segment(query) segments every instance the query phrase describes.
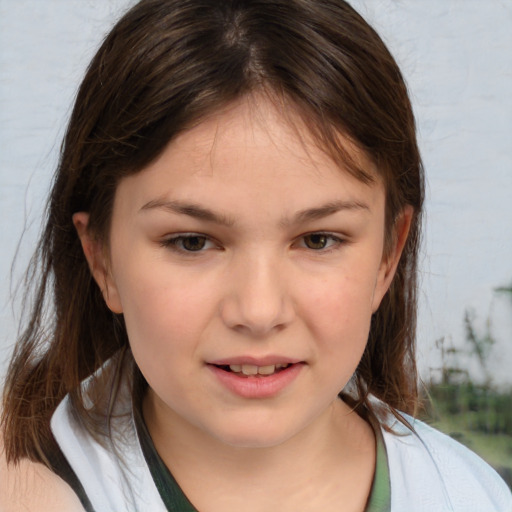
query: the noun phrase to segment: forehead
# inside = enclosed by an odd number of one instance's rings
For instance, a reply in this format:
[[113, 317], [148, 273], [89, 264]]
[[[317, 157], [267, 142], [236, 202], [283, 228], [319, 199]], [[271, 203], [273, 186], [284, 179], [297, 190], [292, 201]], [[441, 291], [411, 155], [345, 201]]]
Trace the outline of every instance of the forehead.
[[222, 164], [223, 158], [230, 157], [242, 158], [248, 155], [251, 149], [256, 149], [262, 164], [276, 157], [276, 151], [287, 155], [290, 160], [290, 166], [299, 161], [322, 174], [322, 170], [337, 168], [336, 171], [346, 172], [349, 162], [342, 162], [339, 157], [340, 153], [345, 153], [353, 165], [369, 175], [370, 181], [379, 181], [380, 177], [371, 159], [355, 144], [340, 133], [336, 134], [338, 145], [343, 150], [335, 155], [324, 147], [313, 134], [312, 126], [291, 103], [272, 99], [262, 94], [251, 94], [233, 103], [197, 123], [194, 127], [184, 131], [172, 140], [164, 153], [164, 157], [185, 155], [191, 168], [201, 172], [214, 170], [216, 165]]
[[340, 193], [344, 200], [358, 201], [358, 196], [368, 196], [366, 200], [373, 201], [372, 195], [382, 193], [382, 183], [371, 160], [349, 140], [340, 135], [340, 140], [353, 162], [374, 178], [371, 183], [364, 183], [353, 176], [317, 144], [300, 115], [293, 110], [261, 96], [254, 95], [232, 104], [183, 132], [171, 141], [161, 155], [145, 169], [121, 182], [119, 189], [131, 188], [131, 192], [149, 200], [162, 199], [167, 195], [182, 195], [180, 199], [193, 200], [197, 198], [213, 201], [215, 196], [223, 196], [224, 207], [228, 208], [230, 204], [239, 204], [240, 196], [252, 197], [273, 193], [282, 195], [287, 205], [291, 207], [303, 200], [318, 201], [337, 200]]

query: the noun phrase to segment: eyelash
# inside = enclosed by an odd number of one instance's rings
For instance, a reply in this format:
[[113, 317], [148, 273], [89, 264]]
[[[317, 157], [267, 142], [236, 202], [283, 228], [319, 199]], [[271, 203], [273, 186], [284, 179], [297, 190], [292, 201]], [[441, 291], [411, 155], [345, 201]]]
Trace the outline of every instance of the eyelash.
[[212, 239], [205, 235], [197, 233], [186, 233], [170, 237], [161, 241], [161, 245], [174, 251], [186, 254], [200, 253], [204, 251], [204, 245], [197, 250], [192, 250], [184, 248], [182, 244], [188, 240], [189, 241], [195, 238], [202, 240], [206, 244], [211, 243], [213, 247], [215, 244]]
[[[195, 253], [199, 254], [208, 249], [220, 247], [209, 237], [199, 233], [185, 233], [179, 235], [173, 236], [165, 239], [160, 242], [161, 246], [183, 254], [192, 255]], [[343, 239], [330, 233], [320, 232], [313, 232], [299, 236], [294, 245], [301, 244], [300, 248], [320, 253], [327, 253], [337, 249], [344, 241]], [[314, 248], [306, 246], [305, 239], [308, 237], [315, 237], [324, 238], [326, 242], [326, 247]], [[195, 238], [202, 241], [203, 245], [196, 250], [186, 249], [183, 245], [186, 241], [190, 241]], [[212, 247], [206, 247], [204, 246], [211, 243]]]
[[[327, 232], [313, 232], [302, 235], [299, 239], [303, 244], [302, 248], [308, 249], [314, 252], [325, 253], [335, 250], [343, 244], [344, 240], [337, 236]], [[308, 237], [322, 237], [331, 242], [325, 247], [314, 249], [305, 245], [304, 240]]]

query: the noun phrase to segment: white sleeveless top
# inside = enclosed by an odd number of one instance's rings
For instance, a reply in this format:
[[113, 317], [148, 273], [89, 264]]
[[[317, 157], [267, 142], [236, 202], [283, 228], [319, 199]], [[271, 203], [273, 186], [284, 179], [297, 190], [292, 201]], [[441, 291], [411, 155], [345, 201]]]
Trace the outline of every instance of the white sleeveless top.
[[[381, 430], [387, 452], [391, 490], [391, 512], [512, 512], [512, 493], [493, 469], [473, 453], [459, 443], [419, 421], [404, 415], [415, 429], [413, 433], [393, 417], [388, 423], [396, 434]], [[82, 485], [95, 511], [100, 512], [167, 512], [152, 477], [140, 445], [132, 409], [131, 391], [125, 384], [117, 397], [110, 426], [112, 435], [118, 441], [105, 447], [95, 441], [73, 413], [68, 396], [60, 404], [53, 416], [51, 424], [52, 431], [61, 449]]]

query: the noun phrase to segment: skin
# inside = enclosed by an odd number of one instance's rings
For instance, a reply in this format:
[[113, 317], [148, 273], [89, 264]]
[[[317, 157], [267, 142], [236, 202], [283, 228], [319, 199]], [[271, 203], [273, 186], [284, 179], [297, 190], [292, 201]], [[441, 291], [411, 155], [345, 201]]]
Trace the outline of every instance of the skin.
[[[156, 161], [142, 171], [121, 181], [116, 192], [108, 248], [87, 230], [88, 213], [80, 212], [73, 217], [93, 274], [111, 311], [124, 315], [134, 358], [149, 384], [142, 411], [157, 450], [193, 504], [202, 511], [269, 510], [279, 503], [279, 510], [338, 510], [341, 502], [347, 512], [365, 510], [375, 465], [375, 440], [370, 426], [337, 397], [356, 369], [366, 343], [372, 313], [376, 311], [391, 282], [408, 230], [412, 210], [406, 208], [397, 221], [393, 247], [384, 258], [385, 190], [370, 160], [340, 136], [355, 159], [375, 176], [374, 184], [363, 184], [332, 161], [309, 137], [293, 114], [286, 117], [269, 101], [256, 95], [233, 105], [174, 139]], [[283, 388], [265, 398], [247, 398], [228, 389], [212, 370], [213, 361], [298, 361], [296, 376]]]
[[15, 465], [6, 462], [3, 452], [0, 448], [0, 512], [25, 512], [29, 511], [46, 512], [64, 511], [69, 512], [84, 512], [78, 498], [71, 488], [61, 479], [46, 467], [41, 464], [24, 459]]

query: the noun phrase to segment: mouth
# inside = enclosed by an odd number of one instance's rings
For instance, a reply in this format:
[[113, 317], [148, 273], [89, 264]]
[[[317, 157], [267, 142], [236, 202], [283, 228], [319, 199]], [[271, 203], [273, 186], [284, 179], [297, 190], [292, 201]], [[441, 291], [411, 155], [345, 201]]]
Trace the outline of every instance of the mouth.
[[259, 366], [251, 364], [241, 364], [219, 365], [212, 365], [223, 371], [236, 374], [237, 376], [249, 378], [250, 377], [267, 377], [279, 373], [293, 365], [295, 363], [279, 363], [277, 364]]
[[219, 383], [226, 389], [242, 398], [257, 399], [264, 399], [277, 396], [291, 385], [302, 373], [303, 368], [308, 364], [304, 361], [294, 360], [277, 356], [272, 356], [260, 358], [249, 357], [237, 358], [213, 361], [207, 364]]

